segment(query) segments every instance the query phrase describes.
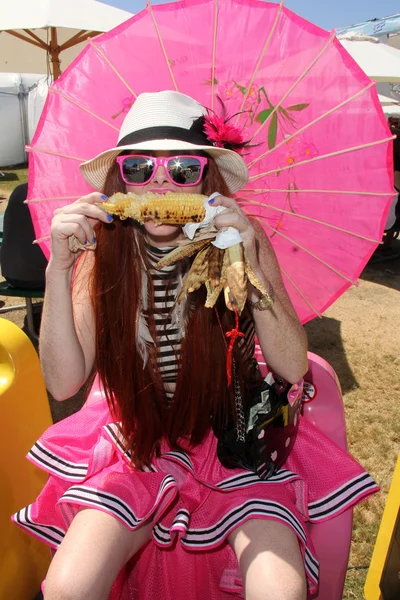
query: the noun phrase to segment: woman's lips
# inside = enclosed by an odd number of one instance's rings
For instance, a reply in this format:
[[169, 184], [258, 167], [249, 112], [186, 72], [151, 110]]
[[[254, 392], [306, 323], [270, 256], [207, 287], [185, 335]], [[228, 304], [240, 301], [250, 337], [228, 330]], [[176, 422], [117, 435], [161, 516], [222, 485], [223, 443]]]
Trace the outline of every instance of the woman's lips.
[[159, 189], [154, 189], [150, 190], [151, 193], [158, 194], [174, 193], [176, 193], [175, 190], [163, 188], [162, 189], [158, 188]]

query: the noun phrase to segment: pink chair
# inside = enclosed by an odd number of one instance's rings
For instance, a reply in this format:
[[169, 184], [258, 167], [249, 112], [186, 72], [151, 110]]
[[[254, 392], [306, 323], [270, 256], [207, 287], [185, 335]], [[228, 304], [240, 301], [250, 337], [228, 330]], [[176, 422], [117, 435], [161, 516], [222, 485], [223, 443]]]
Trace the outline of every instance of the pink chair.
[[[304, 377], [305, 385], [305, 391], [309, 398], [304, 407], [303, 416], [317, 427], [342, 448], [347, 449], [345, 418], [340, 385], [336, 374], [330, 365], [323, 359], [315, 354], [308, 352], [309, 370]], [[320, 564], [320, 588], [317, 596], [313, 596], [313, 600], [341, 600], [342, 596], [349, 556], [352, 532], [352, 510], [350, 509], [340, 515], [326, 522], [315, 524], [307, 524]], [[266, 366], [259, 347], [256, 347], [255, 355], [260, 364], [261, 370], [266, 372]]]
[[[341, 600], [342, 596], [349, 555], [352, 531], [352, 510], [350, 509], [340, 515], [326, 522], [315, 524], [307, 524], [320, 564], [320, 588], [317, 596], [313, 596], [311, 600]], [[304, 378], [305, 382], [305, 389], [310, 399], [304, 405], [304, 417], [312, 423], [343, 448], [347, 449], [345, 423], [342, 396], [339, 382], [335, 372], [327, 362], [313, 353], [308, 353], [309, 369]], [[96, 377], [87, 402], [95, 401], [103, 396], [103, 392]], [[266, 370], [266, 365], [260, 350], [257, 346], [255, 356], [259, 362], [262, 372]]]

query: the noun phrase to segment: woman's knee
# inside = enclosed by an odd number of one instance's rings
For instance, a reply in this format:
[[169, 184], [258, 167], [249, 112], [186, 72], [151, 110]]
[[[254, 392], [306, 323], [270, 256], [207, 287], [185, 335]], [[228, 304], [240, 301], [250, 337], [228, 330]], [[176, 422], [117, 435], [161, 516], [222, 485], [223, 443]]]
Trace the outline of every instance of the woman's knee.
[[246, 600], [306, 600], [307, 590], [303, 559], [300, 550], [297, 538], [291, 529], [282, 523], [270, 520], [253, 519], [245, 523], [228, 537], [237, 557], [242, 576]]
[[56, 574], [50, 570], [46, 579], [44, 587], [44, 600], [82, 600], [85, 596], [85, 586], [81, 585], [79, 574], [75, 571], [74, 573], [69, 572], [68, 568], [61, 570], [57, 570]]
[[91, 563], [90, 559], [86, 560], [81, 556], [79, 561], [76, 561], [74, 555], [61, 551], [63, 550], [60, 546], [60, 552], [57, 552], [53, 559], [46, 577], [44, 588], [44, 600], [105, 600], [107, 599], [116, 575], [112, 565], [109, 570], [105, 564], [96, 572]]
[[273, 575], [271, 572], [273, 567], [269, 562], [265, 562], [261, 572], [257, 570], [257, 573], [248, 572], [244, 577], [244, 582], [245, 596], [246, 600], [306, 600], [307, 596], [307, 591], [305, 579], [301, 574], [295, 572], [280, 570], [279, 575]]
[[92, 509], [86, 509], [79, 512], [73, 520], [63, 541], [54, 556], [47, 575], [45, 585], [45, 600], [106, 600], [113, 584], [120, 570], [125, 564], [150, 538], [150, 525], [146, 524], [134, 531], [130, 531], [113, 517], [105, 513]]

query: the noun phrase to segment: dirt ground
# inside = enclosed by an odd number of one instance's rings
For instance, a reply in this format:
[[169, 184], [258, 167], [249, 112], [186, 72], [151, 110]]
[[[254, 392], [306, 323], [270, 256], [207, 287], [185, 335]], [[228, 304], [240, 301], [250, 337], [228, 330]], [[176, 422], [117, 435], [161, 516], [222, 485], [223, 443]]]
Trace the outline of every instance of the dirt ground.
[[[359, 285], [349, 290], [331, 307], [327, 310], [322, 319], [316, 319], [305, 326], [309, 341], [309, 349], [327, 360], [337, 372], [342, 387], [346, 416], [349, 449], [353, 456], [363, 464], [381, 486], [381, 492], [355, 509], [353, 538], [348, 575], [343, 599], [362, 600], [362, 589], [400, 446], [400, 380], [399, 376], [400, 356], [400, 240], [395, 240], [391, 253], [377, 252], [361, 274]], [[58, 420], [77, 410], [82, 402], [82, 393], [69, 400], [58, 404], [49, 398], [54, 420]], [[1, 315], [24, 327], [24, 310]], [[4, 298], [5, 305], [20, 304], [22, 300]], [[6, 199], [0, 202], [0, 213], [5, 210]]]

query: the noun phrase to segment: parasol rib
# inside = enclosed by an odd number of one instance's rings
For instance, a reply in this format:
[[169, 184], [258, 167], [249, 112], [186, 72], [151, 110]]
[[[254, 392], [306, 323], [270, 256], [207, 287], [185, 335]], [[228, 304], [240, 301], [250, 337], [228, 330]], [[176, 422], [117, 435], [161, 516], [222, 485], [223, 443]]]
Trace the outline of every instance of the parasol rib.
[[[352, 190], [326, 190], [304, 189], [291, 190], [297, 193], [316, 193], [321, 194], [325, 193], [329, 194], [348, 195], [376, 196], [392, 196], [395, 194], [392, 192], [372, 192]], [[249, 189], [243, 188], [240, 192], [240, 194], [247, 193], [253, 193], [257, 194], [264, 193], [288, 193], [288, 189], [274, 189], [270, 188], [260, 189]]]
[[92, 116], [110, 127], [116, 131], [119, 131], [119, 128], [113, 125], [92, 111], [88, 109], [69, 96], [61, 92], [53, 87], [49, 87], [49, 92], [52, 93], [57, 94], [66, 100]]
[[214, 0], [214, 8], [213, 31], [213, 43], [212, 58], [211, 81], [211, 110], [214, 111], [214, 104], [215, 82], [215, 76], [216, 56], [217, 34], [219, 11], [218, 0]]
[[292, 85], [289, 89], [284, 95], [278, 102], [271, 112], [268, 117], [260, 126], [251, 139], [252, 142], [254, 139], [269, 122], [273, 116], [280, 107], [285, 99], [286, 99], [309, 72], [317, 61], [318, 61], [332, 43], [336, 36], [335, 32], [332, 32], [327, 42], [319, 52], [308, 67], [304, 71], [300, 76]]
[[390, 137], [360, 145], [337, 151], [323, 155], [313, 157], [310, 159], [305, 160], [282, 167], [253, 176], [249, 177], [249, 181], [255, 181], [265, 176], [276, 173], [291, 169], [295, 167], [314, 162], [327, 158], [331, 158], [337, 156], [343, 155], [352, 152], [382, 144], [391, 141], [397, 137], [395, 136], [390, 136]]
[[88, 159], [81, 158], [68, 155], [49, 150], [36, 147], [34, 148], [30, 146], [26, 146], [25, 149], [28, 152], [39, 153], [43, 153], [61, 157], [62, 158], [64, 158], [74, 160], [80, 162], [86, 162]]
[[249, 84], [248, 84], [246, 92], [238, 114], [236, 118], [235, 124], [237, 125], [247, 100], [248, 96], [258, 72], [261, 63], [264, 57], [266, 51], [269, 45], [278, 23], [282, 11], [283, 9], [284, 3], [283, 1], [279, 4], [278, 8], [274, 23], [269, 33], [255, 68]]
[[32, 243], [34, 244], [38, 244], [51, 238], [51, 235], [48, 235], [44, 236], [34, 240]]
[[[239, 199], [238, 204], [247, 204], [269, 209], [274, 211], [292, 216], [321, 225], [364, 240], [370, 242], [377, 244], [383, 243], [379, 240], [378, 240], [365, 236], [323, 221], [294, 212], [290, 211], [260, 202], [247, 201], [247, 200], [241, 203]], [[257, 218], [258, 218], [258, 215], [252, 215]], [[245, 213], [248, 214], [252, 213]]]
[[316, 315], [320, 318], [322, 318], [322, 315], [315, 308], [300, 289], [294, 282], [285, 270], [281, 267], [280, 266], [280, 270], [296, 290], [306, 303]]
[[[336, 268], [332, 266], [328, 263], [300, 244], [273, 227], [267, 222], [264, 224], [275, 233], [282, 237], [294, 245], [308, 254], [316, 260], [332, 271], [339, 276], [353, 285], [357, 285], [357, 283], [350, 279], [345, 275], [339, 272]], [[266, 221], [268, 220], [261, 215], [257, 217]]]
[[112, 63], [105, 54], [94, 41], [91, 37], [87, 40], [91, 47], [95, 49], [95, 50], [109, 66], [114, 72], [121, 81], [132, 95], [137, 99], [137, 95], [129, 85], [123, 77]]
[[175, 89], [178, 93], [179, 91], [173, 72], [171, 67], [171, 63], [168, 57], [160, 31], [150, 1], [148, 0], [146, 6], [147, 9], [153, 21], [157, 36], [160, 43], [163, 54], [166, 61], [167, 67], [171, 77]]
[[62, 197], [58, 197], [42, 198], [38, 198], [28, 199], [23, 202], [26, 204], [53, 201], [75, 200], [80, 198], [80, 196], [66, 196]]
[[275, 151], [283, 145], [299, 135], [314, 125], [335, 112], [347, 104], [351, 102], [374, 86], [376, 82], [371, 82], [370, 84], [355, 94], [351, 97], [342, 102], [311, 122], [284, 139], [274, 147], [263, 153], [247, 165], [250, 170], [253, 166], [265, 157]]

